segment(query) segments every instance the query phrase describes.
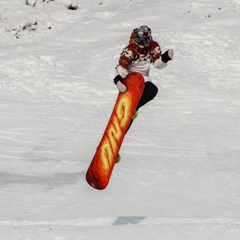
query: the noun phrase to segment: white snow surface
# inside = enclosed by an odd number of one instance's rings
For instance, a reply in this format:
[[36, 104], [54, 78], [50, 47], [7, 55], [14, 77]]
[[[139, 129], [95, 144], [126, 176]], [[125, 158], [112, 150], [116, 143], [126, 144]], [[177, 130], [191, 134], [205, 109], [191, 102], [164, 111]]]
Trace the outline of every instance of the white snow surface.
[[[135, 240], [240, 240], [240, 30], [240, 0], [121, 0], [32, 1], [18, 0], [0, 0], [0, 240], [7, 240]], [[115, 166], [108, 187], [100, 192], [92, 188], [85, 182], [85, 174], [106, 126], [118, 93], [113, 81], [115, 68], [122, 49], [127, 45], [131, 31], [141, 25], [150, 25], [154, 39], [159, 42], [163, 51], [173, 48], [175, 52], [174, 60], [163, 70], [151, 69], [151, 78], [159, 89], [158, 96], [139, 111], [139, 115], [124, 140], [121, 150], [122, 161]], [[79, 7], [75, 10], [68, 10], [68, 4]]]

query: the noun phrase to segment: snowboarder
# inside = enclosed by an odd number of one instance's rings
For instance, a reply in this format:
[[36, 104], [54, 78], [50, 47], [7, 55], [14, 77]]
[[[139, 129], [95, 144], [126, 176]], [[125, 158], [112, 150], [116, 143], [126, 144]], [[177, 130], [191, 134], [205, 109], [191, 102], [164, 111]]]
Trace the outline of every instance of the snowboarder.
[[119, 92], [125, 92], [128, 90], [124, 84], [124, 79], [128, 73], [133, 72], [138, 72], [142, 74], [144, 78], [145, 82], [145, 87], [141, 98], [132, 119], [136, 118], [138, 111], [138, 109], [153, 99], [154, 99], [158, 92], [157, 86], [153, 84], [149, 76], [150, 65], [153, 64], [154, 68], [161, 69], [167, 66], [167, 62], [173, 59], [173, 51], [171, 48], [162, 54], [161, 49], [158, 42], [154, 41], [151, 34], [151, 30], [148, 26], [144, 25], [138, 28], [134, 29], [130, 37], [129, 45], [123, 49], [119, 60], [119, 64], [116, 66], [116, 75], [114, 79], [114, 82], [118, 88]]

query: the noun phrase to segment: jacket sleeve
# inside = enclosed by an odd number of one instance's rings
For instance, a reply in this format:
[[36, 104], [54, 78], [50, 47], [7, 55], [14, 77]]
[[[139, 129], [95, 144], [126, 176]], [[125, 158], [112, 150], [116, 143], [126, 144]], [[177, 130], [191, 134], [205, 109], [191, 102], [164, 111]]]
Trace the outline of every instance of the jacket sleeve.
[[131, 64], [133, 60], [133, 54], [132, 50], [130, 50], [129, 46], [125, 48], [124, 48], [122, 52], [120, 57], [118, 66], [116, 67], [116, 71], [117, 73], [115, 74], [119, 74], [122, 78], [125, 78], [128, 73], [129, 73], [128, 69]]
[[160, 46], [157, 42], [153, 41], [152, 46], [152, 56], [153, 56], [152, 58], [153, 66], [158, 69], [162, 69], [166, 67], [167, 65], [167, 63], [164, 63], [161, 58], [162, 54]]
[[166, 67], [167, 65], [167, 63], [164, 63], [161, 58], [160, 58], [156, 60], [153, 64], [154, 67], [158, 69], [162, 69]]
[[130, 50], [129, 46], [125, 48], [124, 48], [121, 54], [119, 61], [119, 65], [126, 69], [128, 69], [128, 68], [131, 64], [133, 60], [133, 53], [131, 49]]
[[153, 63], [160, 58], [162, 54], [160, 46], [156, 41], [153, 41], [151, 46], [151, 50], [152, 60]]

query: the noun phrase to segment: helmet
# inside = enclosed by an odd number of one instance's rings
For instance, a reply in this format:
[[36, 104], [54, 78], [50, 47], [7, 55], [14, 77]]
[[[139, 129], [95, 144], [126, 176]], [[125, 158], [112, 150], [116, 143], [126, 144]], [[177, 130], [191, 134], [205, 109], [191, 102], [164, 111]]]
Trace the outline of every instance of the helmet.
[[144, 25], [140, 26], [137, 30], [136, 28], [136, 38], [135, 40], [138, 45], [142, 46], [146, 46], [152, 41], [151, 30], [148, 26]]

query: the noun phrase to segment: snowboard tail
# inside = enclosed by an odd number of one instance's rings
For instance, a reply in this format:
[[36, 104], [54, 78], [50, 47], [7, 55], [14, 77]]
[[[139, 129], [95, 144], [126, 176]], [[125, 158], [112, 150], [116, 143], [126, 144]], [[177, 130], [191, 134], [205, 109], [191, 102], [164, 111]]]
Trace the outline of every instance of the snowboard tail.
[[127, 75], [124, 82], [128, 90], [124, 93], [119, 93], [114, 107], [108, 123], [98, 147], [86, 174], [86, 180], [90, 186], [99, 190], [105, 189], [109, 182], [117, 156], [126, 133], [143, 91], [144, 87], [144, 78], [140, 73], [134, 72]]

